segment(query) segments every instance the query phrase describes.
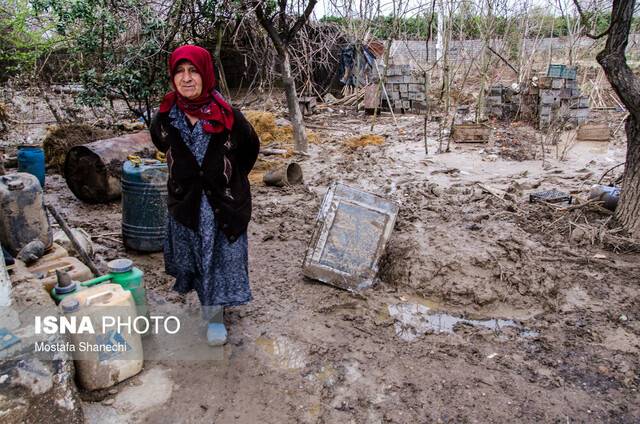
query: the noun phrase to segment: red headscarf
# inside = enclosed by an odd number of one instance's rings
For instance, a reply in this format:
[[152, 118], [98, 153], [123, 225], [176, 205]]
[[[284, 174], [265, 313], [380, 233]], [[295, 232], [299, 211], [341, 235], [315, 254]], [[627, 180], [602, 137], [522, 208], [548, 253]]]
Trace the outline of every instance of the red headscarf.
[[[231, 130], [234, 118], [232, 108], [214, 88], [216, 84], [212, 58], [209, 52], [204, 48], [193, 45], [184, 45], [174, 50], [169, 58], [169, 72], [174, 90], [165, 95], [159, 109], [160, 113], [166, 113], [176, 104], [182, 111], [205, 121], [203, 125], [203, 130], [208, 133], [221, 133], [224, 129]], [[202, 78], [202, 93], [195, 99], [190, 100], [180, 95], [174, 84], [175, 72], [179, 61], [187, 60], [193, 64]]]

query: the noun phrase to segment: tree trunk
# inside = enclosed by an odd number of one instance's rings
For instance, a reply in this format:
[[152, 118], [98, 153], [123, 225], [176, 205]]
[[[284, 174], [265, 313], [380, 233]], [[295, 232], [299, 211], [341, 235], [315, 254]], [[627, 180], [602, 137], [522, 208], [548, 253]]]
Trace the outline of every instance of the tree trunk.
[[605, 47], [596, 57], [603, 69], [609, 82], [622, 102], [630, 112], [625, 127], [627, 138], [627, 153], [624, 178], [621, 193], [621, 197], [616, 210], [616, 217], [625, 229], [635, 238], [640, 239], [640, 80], [626, 63], [626, 49], [635, 7], [635, 0], [614, 0], [612, 4], [611, 22]]
[[295, 81], [292, 75], [291, 69], [291, 65], [289, 57], [289, 53], [286, 49], [283, 54], [279, 54], [282, 66], [282, 79], [285, 91], [289, 114], [289, 118], [293, 127], [293, 133], [295, 146], [295, 150], [298, 152], [306, 153], [307, 149], [307, 141], [302, 114], [299, 103], [295, 85]]
[[640, 238], [640, 189], [640, 149], [640, 124], [630, 115], [626, 123], [627, 145], [627, 153], [625, 169], [622, 185], [621, 197], [616, 212], [616, 217], [626, 230], [630, 232], [633, 237]]

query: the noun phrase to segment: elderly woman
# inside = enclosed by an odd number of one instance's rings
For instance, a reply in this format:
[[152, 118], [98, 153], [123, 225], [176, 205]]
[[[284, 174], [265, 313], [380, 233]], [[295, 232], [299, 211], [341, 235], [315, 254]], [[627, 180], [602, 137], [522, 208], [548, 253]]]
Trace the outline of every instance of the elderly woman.
[[174, 50], [169, 59], [169, 72], [173, 89], [164, 98], [150, 128], [153, 142], [159, 150], [166, 153], [169, 170], [168, 189], [168, 222], [164, 251], [166, 272], [176, 278], [174, 290], [184, 294], [195, 288], [202, 306], [203, 317], [208, 321], [207, 338], [210, 345], [226, 344], [227, 332], [223, 320], [223, 307], [246, 304], [252, 299], [248, 275], [248, 245], [246, 232], [251, 213], [251, 201], [250, 186], [247, 177], [255, 162], [259, 151], [259, 140], [253, 128], [239, 111], [231, 107], [215, 89], [215, 78], [212, 59], [208, 51], [198, 46], [186, 45]]

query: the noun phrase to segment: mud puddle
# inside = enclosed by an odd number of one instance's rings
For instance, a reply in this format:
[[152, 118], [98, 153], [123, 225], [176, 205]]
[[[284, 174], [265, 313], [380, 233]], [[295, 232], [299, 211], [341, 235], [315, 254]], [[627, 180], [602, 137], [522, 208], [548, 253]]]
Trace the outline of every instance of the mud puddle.
[[482, 327], [501, 333], [504, 328], [510, 327], [516, 329], [521, 337], [536, 337], [538, 333], [524, 327], [514, 320], [497, 318], [474, 319], [459, 317], [426, 305], [422, 303], [403, 303], [391, 304], [387, 306], [389, 316], [395, 320], [394, 327], [396, 335], [402, 340], [410, 342], [426, 334], [453, 334], [457, 326], [464, 324], [476, 327]]
[[286, 337], [281, 337], [271, 338], [264, 336], [259, 336], [255, 342], [257, 347], [268, 357], [271, 364], [277, 368], [294, 370], [304, 368], [307, 361], [306, 355], [302, 348], [294, 343]]

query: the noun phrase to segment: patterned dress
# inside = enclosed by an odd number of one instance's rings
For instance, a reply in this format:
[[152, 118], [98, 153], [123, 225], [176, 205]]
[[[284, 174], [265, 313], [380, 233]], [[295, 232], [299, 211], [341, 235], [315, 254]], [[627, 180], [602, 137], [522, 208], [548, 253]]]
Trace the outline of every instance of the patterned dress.
[[[247, 303], [252, 299], [248, 275], [248, 244], [246, 231], [235, 242], [230, 243], [225, 235], [217, 226], [214, 213], [206, 195], [202, 192], [199, 220], [199, 228], [197, 232], [180, 224], [169, 213], [167, 223], [167, 231], [164, 248], [165, 266], [167, 273], [177, 278], [173, 289], [184, 294], [195, 288], [202, 306], [235, 306]], [[170, 112], [171, 124], [180, 131], [182, 138], [200, 165], [202, 164], [211, 136], [203, 131], [201, 120], [191, 128], [184, 113], [175, 105]]]

